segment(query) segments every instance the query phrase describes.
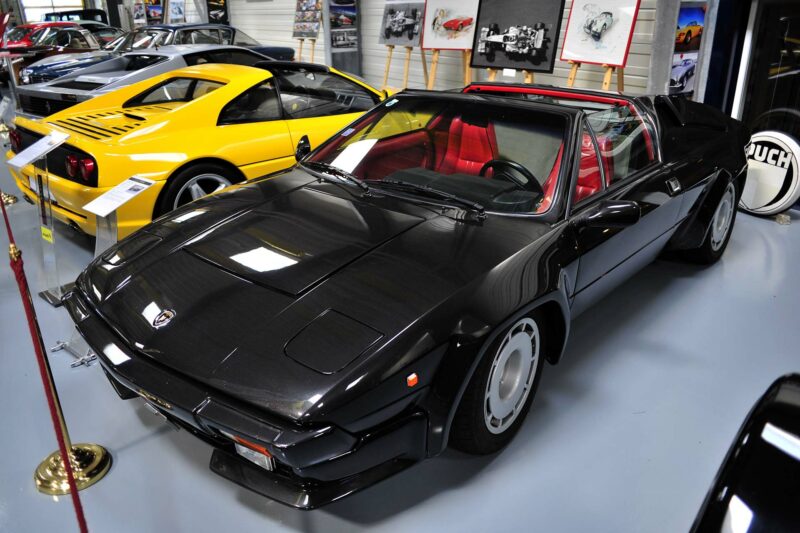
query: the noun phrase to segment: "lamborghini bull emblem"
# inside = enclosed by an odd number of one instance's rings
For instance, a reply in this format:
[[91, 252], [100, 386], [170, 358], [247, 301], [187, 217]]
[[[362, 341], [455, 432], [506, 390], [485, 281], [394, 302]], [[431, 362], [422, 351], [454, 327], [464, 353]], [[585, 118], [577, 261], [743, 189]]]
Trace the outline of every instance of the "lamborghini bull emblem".
[[160, 313], [153, 319], [152, 324], [156, 329], [166, 326], [176, 315], [175, 311], [170, 309], [166, 309]]

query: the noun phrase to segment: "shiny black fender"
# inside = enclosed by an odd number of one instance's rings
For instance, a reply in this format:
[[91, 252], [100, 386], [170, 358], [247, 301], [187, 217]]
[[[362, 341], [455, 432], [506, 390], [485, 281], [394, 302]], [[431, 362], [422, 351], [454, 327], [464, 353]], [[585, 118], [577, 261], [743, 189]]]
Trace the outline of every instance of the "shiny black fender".
[[545, 357], [549, 363], [555, 364], [560, 360], [565, 348], [570, 326], [569, 303], [567, 291], [566, 276], [562, 270], [558, 278], [557, 287], [520, 308], [482, 336], [476, 339], [465, 335], [454, 335], [441, 362], [437, 376], [421, 405], [429, 415], [427, 451], [429, 457], [437, 455], [447, 447], [450, 429], [458, 407], [468, 385], [481, 360], [500, 334], [520, 318], [530, 315], [534, 310], [542, 310], [546, 318]]

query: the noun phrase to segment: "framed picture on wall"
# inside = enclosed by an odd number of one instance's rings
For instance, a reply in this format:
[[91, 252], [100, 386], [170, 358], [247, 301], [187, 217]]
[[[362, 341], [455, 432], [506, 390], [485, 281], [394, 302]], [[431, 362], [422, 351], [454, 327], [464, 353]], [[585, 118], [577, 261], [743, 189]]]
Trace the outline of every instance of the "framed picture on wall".
[[384, 9], [379, 38], [379, 44], [413, 47], [420, 46], [420, 40], [423, 29], [423, 19], [425, 7], [425, 0], [409, 1], [401, 1], [387, 0]]
[[622, 67], [626, 65], [641, 0], [603, 0], [599, 2], [595, 0], [573, 0], [572, 7], [569, 16], [560, 60]]
[[691, 98], [696, 88], [696, 73], [701, 57], [700, 50], [704, 32], [707, 7], [706, 2], [682, 2], [679, 9], [675, 35], [673, 59], [670, 74], [669, 94], [683, 93]]
[[422, 38], [422, 47], [426, 49], [441, 49], [464, 50], [472, 48], [476, 20], [478, 11], [479, 0], [426, 0], [424, 20], [426, 26]]
[[564, 5], [564, 0], [481, 0], [473, 37], [471, 66], [477, 68], [512, 69], [551, 73], [554, 67], [556, 47], [559, 36]]

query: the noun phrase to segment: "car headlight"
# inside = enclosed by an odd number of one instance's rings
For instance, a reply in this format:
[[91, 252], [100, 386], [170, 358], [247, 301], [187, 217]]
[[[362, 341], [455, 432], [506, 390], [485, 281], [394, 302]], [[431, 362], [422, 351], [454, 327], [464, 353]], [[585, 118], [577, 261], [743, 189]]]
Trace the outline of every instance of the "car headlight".
[[20, 72], [20, 81], [22, 84], [26, 84], [30, 83], [30, 73], [31, 72], [26, 69], [22, 69]]

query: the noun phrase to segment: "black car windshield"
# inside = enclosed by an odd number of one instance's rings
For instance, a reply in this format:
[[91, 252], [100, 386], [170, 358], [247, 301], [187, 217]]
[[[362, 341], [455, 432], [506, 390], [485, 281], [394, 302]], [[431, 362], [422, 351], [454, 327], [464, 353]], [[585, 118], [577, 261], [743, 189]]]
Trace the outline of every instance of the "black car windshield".
[[427, 189], [448, 194], [484, 207], [487, 211], [505, 213], [543, 213], [549, 209], [559, 176], [567, 129], [566, 117], [557, 113], [525, 106], [511, 106], [493, 103], [435, 97], [404, 96], [390, 100], [355, 123], [310, 155], [306, 161], [330, 165], [346, 172], [376, 188], [417, 195]]

